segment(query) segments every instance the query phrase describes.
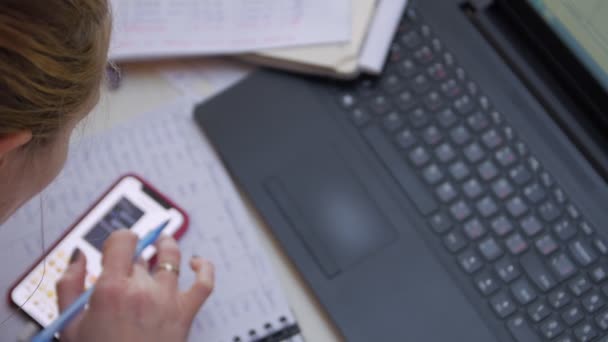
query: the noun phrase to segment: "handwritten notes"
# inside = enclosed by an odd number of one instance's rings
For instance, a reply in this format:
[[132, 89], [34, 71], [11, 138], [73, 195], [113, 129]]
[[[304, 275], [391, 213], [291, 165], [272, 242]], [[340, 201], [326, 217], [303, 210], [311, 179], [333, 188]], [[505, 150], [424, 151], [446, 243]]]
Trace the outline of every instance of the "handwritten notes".
[[344, 0], [153, 0], [113, 0], [114, 30], [111, 47], [110, 57], [117, 60], [174, 56], [250, 52], [258, 49], [309, 44], [344, 42], [350, 40], [350, 0]]
[[[256, 329], [258, 336], [264, 333], [264, 326], [269, 322], [275, 329], [294, 321], [277, 280], [264, 253], [261, 249], [254, 231], [256, 223], [249, 215], [222, 165], [192, 120], [192, 100], [181, 100], [176, 103], [144, 115], [102, 134], [81, 140], [73, 146], [65, 169], [56, 181], [41, 195], [47, 246], [54, 240], [109, 186], [124, 173], [135, 172], [147, 179], [157, 188], [181, 205], [191, 217], [190, 227], [180, 242], [184, 260], [181, 266], [180, 287], [185, 289], [193, 280], [193, 274], [187, 271], [189, 256], [196, 254], [211, 260], [216, 266], [216, 287], [212, 296], [197, 316], [191, 330], [190, 341], [205, 341], [232, 342], [235, 336], [241, 336], [241, 341], [249, 341], [250, 329]], [[39, 226], [41, 212], [38, 199], [34, 199], [15, 214], [0, 230], [0, 258], [11, 265], [3, 273], [2, 289], [8, 291], [8, 284], [41, 254]]]

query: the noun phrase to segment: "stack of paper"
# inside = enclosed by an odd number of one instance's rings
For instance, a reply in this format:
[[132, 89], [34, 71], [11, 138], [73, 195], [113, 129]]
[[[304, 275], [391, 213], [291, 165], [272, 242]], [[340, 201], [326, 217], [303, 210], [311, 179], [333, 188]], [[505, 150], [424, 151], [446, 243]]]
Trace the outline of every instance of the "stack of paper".
[[248, 61], [268, 66], [302, 72], [345, 78], [354, 77], [361, 72], [380, 73], [387, 55], [393, 35], [408, 0], [253, 0], [182, 0], [178, 1], [162, 0], [155, 1], [113, 0], [114, 26], [110, 57], [117, 61], [156, 58], [219, 55], [238, 55]]

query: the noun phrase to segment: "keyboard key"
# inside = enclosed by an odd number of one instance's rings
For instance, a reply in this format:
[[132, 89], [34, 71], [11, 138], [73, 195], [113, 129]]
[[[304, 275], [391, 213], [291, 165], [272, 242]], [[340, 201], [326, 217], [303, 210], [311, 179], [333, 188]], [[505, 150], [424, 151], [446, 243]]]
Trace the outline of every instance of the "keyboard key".
[[520, 185], [520, 186], [526, 184], [532, 177], [531, 173], [528, 170], [525, 166], [521, 165], [519, 165], [509, 171], [509, 175], [512, 180], [513, 180], [515, 184]]
[[466, 273], [471, 274], [479, 270], [483, 265], [482, 261], [475, 251], [470, 249], [462, 253], [458, 256], [458, 260], [461, 267]]
[[503, 251], [502, 249], [493, 238], [488, 238], [484, 240], [479, 244], [479, 249], [484, 258], [489, 261], [493, 261], [503, 255]]
[[426, 108], [432, 112], [435, 112], [443, 107], [443, 100], [440, 94], [434, 91], [431, 91], [426, 97], [425, 95], [424, 101]]
[[457, 197], [456, 189], [454, 188], [450, 182], [446, 182], [442, 184], [436, 189], [436, 193], [440, 200], [445, 203], [449, 203], [450, 202]]
[[584, 317], [584, 313], [582, 309], [577, 305], [573, 305], [569, 307], [562, 313], [562, 318], [567, 325], [572, 326], [577, 323], [581, 321]]
[[416, 103], [417, 103], [415, 98], [410, 91], [406, 90], [400, 92], [398, 97], [396, 99], [397, 106], [403, 111], [407, 111], [412, 108], [413, 108]]
[[499, 236], [504, 236], [509, 233], [513, 230], [513, 225], [511, 221], [506, 217], [502, 215], [492, 220], [491, 225], [493, 231]]
[[578, 297], [582, 295], [588, 291], [592, 288], [592, 286], [590, 282], [586, 276], [581, 274], [576, 277], [572, 280], [570, 281], [569, 285], [570, 289], [574, 295]]
[[351, 119], [355, 125], [360, 127], [363, 126], [368, 123], [371, 119], [370, 115], [363, 109], [361, 108], [357, 108], [353, 109], [350, 115]]
[[491, 129], [482, 135], [482, 141], [487, 148], [491, 150], [492, 150], [502, 145], [503, 141], [503, 139], [501, 135], [495, 129]]
[[418, 70], [415, 63], [410, 59], [405, 59], [398, 63], [397, 69], [398, 73], [402, 76], [406, 78], [408, 78], [414, 75], [418, 72]]
[[524, 188], [523, 192], [525, 196], [530, 202], [534, 204], [538, 203], [544, 199], [546, 195], [546, 194], [543, 188], [537, 183], [533, 183]]
[[478, 289], [482, 295], [487, 296], [492, 294], [496, 292], [500, 287], [497, 279], [488, 271], [483, 272], [475, 278], [475, 283]]
[[393, 132], [400, 128], [403, 124], [404, 123], [404, 119], [402, 118], [401, 114], [398, 113], [393, 111], [386, 115], [383, 119], [383, 124], [386, 129], [390, 132]]
[[544, 337], [548, 339], [552, 339], [556, 337], [564, 331], [564, 326], [557, 317], [553, 317], [544, 321], [540, 326], [540, 330]]
[[554, 291], [547, 297], [548, 303], [555, 309], [559, 309], [570, 303], [571, 299], [570, 295], [563, 289], [559, 289]]
[[596, 290], [594, 290], [583, 298], [582, 303], [583, 306], [588, 313], [593, 313], [599, 310], [600, 309], [605, 305], [605, 301], [601, 294]]
[[463, 230], [466, 236], [471, 240], [476, 240], [484, 235], [485, 235], [486, 231], [484, 227], [478, 219], [472, 219], [468, 221], [463, 225]]
[[369, 126], [363, 131], [363, 135], [369, 145], [379, 156], [382, 161], [393, 177], [407, 194], [409, 199], [413, 201], [419, 211], [424, 215], [429, 215], [437, 209], [437, 203], [431, 194], [429, 194], [425, 186], [418, 178], [416, 174], [403, 159], [394, 145], [386, 137], [379, 127], [375, 126]]
[[381, 83], [384, 90], [385, 90], [389, 93], [395, 93], [400, 90], [400, 89], [403, 85], [403, 83], [398, 75], [394, 74], [385, 74]]
[[432, 185], [436, 184], [444, 178], [442, 177], [444, 177], [442, 172], [436, 164], [431, 164], [423, 170], [423, 177], [428, 184]]
[[350, 93], [343, 93], [340, 98], [340, 102], [341, 106], [345, 109], [349, 109], [354, 107], [356, 104], [356, 99], [354, 95]]
[[471, 115], [467, 118], [467, 124], [474, 130], [472, 131], [479, 132], [485, 130], [489, 125], [490, 124], [489, 120], [487, 116], [481, 112], [478, 111]]
[[560, 221], [554, 225], [553, 229], [556, 234], [562, 241], [566, 241], [570, 239], [575, 236], [577, 232], [576, 229], [569, 220], [565, 219]]
[[583, 342], [587, 342], [591, 341], [597, 336], [597, 332], [596, 330], [591, 323], [585, 322], [574, 329], [574, 334], [579, 341]]
[[541, 173], [540, 177], [541, 181], [546, 188], [550, 188], [554, 183], [553, 179], [546, 171], [542, 173]]
[[598, 257], [592, 248], [590, 244], [583, 240], [577, 239], [569, 244], [569, 248], [574, 258], [579, 264], [583, 266], [587, 266], [591, 264], [596, 261]]
[[443, 138], [442, 134], [436, 126], [430, 126], [424, 130], [422, 136], [426, 143], [432, 146], [433, 146], [440, 142]]
[[474, 142], [466, 147], [463, 151], [465, 156], [471, 163], [475, 163], [479, 161], [484, 158], [485, 154], [485, 153], [481, 147], [478, 143]]
[[414, 53], [414, 56], [417, 61], [422, 64], [427, 64], [433, 61], [434, 57], [434, 55], [431, 49], [427, 46], [423, 46]]
[[511, 285], [511, 292], [517, 301], [522, 305], [526, 305], [530, 303], [536, 299], [537, 295], [535, 291], [532, 287], [530, 283], [524, 278], [518, 280]]
[[521, 227], [524, 232], [527, 236], [531, 237], [539, 233], [543, 228], [543, 227], [540, 222], [536, 217], [534, 214], [532, 214], [522, 219], [520, 222]]
[[586, 221], [582, 221], [579, 225], [581, 231], [582, 231], [587, 235], [591, 235], [594, 233], [594, 229], [592, 228], [590, 224], [589, 225]]
[[397, 134], [396, 139], [397, 143], [401, 148], [406, 149], [410, 148], [410, 147], [414, 146], [417, 141], [416, 137], [410, 129], [404, 129], [399, 133]]
[[473, 199], [477, 198], [478, 196], [482, 194], [483, 190], [483, 189], [480, 183], [474, 178], [473, 178], [463, 184], [463, 191], [468, 198]]
[[503, 281], [508, 283], [518, 278], [520, 273], [518, 266], [507, 256], [498, 261], [495, 265], [496, 272]]
[[570, 334], [566, 333], [567, 334], [562, 335], [553, 341], [556, 342], [576, 342], [572, 336]]
[[450, 98], [452, 98], [462, 94], [462, 89], [457, 81], [453, 79], [449, 79], [447, 80], [441, 84], [440, 88], [444, 95]]
[[547, 234], [548, 235], [543, 235], [543, 236], [536, 240], [535, 244], [538, 250], [541, 254], [545, 256], [549, 255], [558, 249], [559, 247], [551, 235]]
[[507, 327], [509, 331], [512, 335], [515, 340], [519, 342], [541, 342], [541, 341], [536, 334], [533, 329], [525, 319], [522, 315], [518, 315], [511, 319], [507, 323]]
[[590, 272], [591, 277], [594, 282], [596, 283], [600, 283], [607, 279], [608, 279], [608, 266], [604, 265], [605, 264], [600, 264], [593, 268]]
[[475, 105], [474, 104], [472, 100], [467, 94], [461, 96], [454, 101], [454, 107], [457, 112], [462, 115], [468, 114], [468, 113], [472, 111]]
[[461, 251], [467, 244], [467, 242], [464, 236], [460, 233], [456, 231], [452, 231], [444, 236], [443, 240], [444, 244], [449, 251], [453, 253], [455, 253]]
[[441, 162], [446, 163], [451, 161], [455, 158], [456, 154], [456, 153], [452, 147], [449, 143], [444, 143], [440, 145], [435, 149], [435, 154], [436, 156]]
[[471, 135], [469, 131], [465, 126], [460, 125], [453, 128], [450, 132], [450, 136], [453, 142], [458, 145], [462, 145], [466, 143], [471, 140]]
[[608, 309], [607, 309], [603, 311], [595, 317], [596, 324], [597, 324], [599, 328], [605, 331], [608, 331]]
[[563, 204], [567, 202], [567, 197], [564, 192], [561, 188], [555, 188], [553, 192], [553, 196], [557, 203], [559, 204]]
[[371, 105], [371, 107], [372, 111], [378, 115], [381, 115], [387, 113], [390, 108], [390, 104], [388, 99], [383, 95], [377, 95], [372, 98]]
[[470, 174], [469, 168], [462, 161], [458, 161], [449, 166], [449, 171], [450, 173], [453, 178], [457, 181], [461, 181], [468, 177]]
[[494, 311], [498, 316], [500, 318], [505, 318], [514, 313], [516, 309], [516, 305], [506, 292], [501, 292], [491, 298], [490, 303]]
[[416, 93], [421, 94], [425, 92], [430, 88], [431, 84], [429, 79], [423, 74], [419, 74], [410, 82], [410, 86], [412, 90]]
[[409, 119], [413, 127], [418, 128], [420, 128], [424, 126], [429, 122], [430, 118], [428, 114], [422, 109], [420, 108], [415, 108], [409, 115]]
[[421, 44], [423, 40], [421, 36], [415, 31], [411, 31], [407, 33], [406, 33], [400, 37], [400, 42], [406, 47], [411, 49], [416, 47]]
[[539, 300], [532, 304], [528, 309], [528, 314], [535, 323], [537, 323], [541, 321], [550, 315], [552, 311], [548, 305], [543, 300]]
[[608, 245], [600, 238], [597, 237], [593, 239], [593, 244], [596, 249], [603, 255], [607, 255], [608, 253]]
[[539, 288], [544, 292], [551, 290], [556, 284], [556, 282], [554, 278], [537, 255], [531, 251], [525, 254], [520, 260], [522, 268], [524, 269], [524, 271], [528, 276], [535, 284]]
[[451, 108], [447, 108], [440, 111], [437, 115], [437, 119], [439, 123], [442, 127], [446, 128], [450, 127], [458, 121], [458, 118]]
[[506, 178], [500, 178], [492, 184], [492, 189], [497, 198], [503, 200], [509, 197], [514, 191], [514, 189], [510, 183]]
[[549, 264], [554, 273], [558, 278], [559, 281], [562, 281], [570, 277], [576, 273], [576, 269], [573, 263], [567, 255], [563, 253], [558, 253], [560, 254], [555, 255], [550, 259]]
[[471, 209], [470, 208], [466, 203], [462, 201], [458, 201], [450, 207], [450, 211], [453, 217], [458, 221], [463, 221], [469, 217], [472, 213]]
[[496, 159], [499, 163], [501, 165], [504, 167], [508, 167], [513, 164], [516, 160], [516, 157], [512, 150], [509, 146], [506, 146], [496, 151], [495, 155]]
[[518, 195], [507, 202], [507, 209], [510, 214], [515, 218], [519, 217], [528, 211], [528, 207]]
[[445, 79], [448, 75], [447, 71], [445, 67], [442, 63], [438, 62], [437, 62], [427, 69], [427, 73], [431, 76], [430, 77], [436, 81], [440, 81]]
[[538, 208], [540, 216], [547, 222], [551, 222], [557, 219], [561, 214], [560, 210], [552, 201], [548, 201], [544, 203]]
[[498, 207], [494, 200], [490, 196], [486, 196], [477, 202], [476, 207], [478, 211], [482, 217], [487, 218], [493, 215], [498, 211]]
[[485, 182], [490, 181], [497, 176], [499, 172], [494, 163], [490, 160], [486, 160], [478, 166], [478, 172], [482, 180], [487, 181]]
[[409, 153], [409, 157], [412, 162], [415, 166], [420, 167], [424, 165], [429, 161], [431, 157], [430, 156], [424, 147], [420, 146], [418, 147], [417, 147]]
[[450, 219], [446, 214], [441, 211], [440, 211], [431, 216], [430, 221], [432, 227], [435, 232], [441, 234], [446, 232], [452, 227], [452, 223]]
[[527, 243], [519, 233], [515, 233], [510, 236], [510, 237], [506, 239], [505, 243], [510, 252], [514, 255], [517, 255], [521, 253], [527, 249], [528, 245]]

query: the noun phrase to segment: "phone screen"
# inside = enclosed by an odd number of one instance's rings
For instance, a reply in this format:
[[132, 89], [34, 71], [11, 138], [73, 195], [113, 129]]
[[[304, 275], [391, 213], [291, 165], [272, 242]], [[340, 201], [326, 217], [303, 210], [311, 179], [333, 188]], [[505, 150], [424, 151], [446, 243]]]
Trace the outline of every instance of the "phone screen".
[[[162, 234], [174, 235], [186, 227], [186, 218], [184, 213], [170, 203], [161, 195], [136, 176], [126, 176], [117, 182], [72, 228], [58, 243], [48, 251], [44, 258], [33, 267], [31, 271], [20, 280], [11, 292], [11, 300], [36, 321], [44, 327], [51, 323], [59, 315], [55, 290], [55, 285], [69, 264], [70, 255], [77, 247], [87, 258], [87, 275], [85, 279], [85, 288], [90, 287], [95, 283], [102, 270], [101, 264], [103, 245], [111, 233], [119, 229], [129, 229], [141, 238], [164, 221], [170, 220]], [[155, 253], [155, 246], [148, 246], [141, 255], [144, 260], [149, 260]]]

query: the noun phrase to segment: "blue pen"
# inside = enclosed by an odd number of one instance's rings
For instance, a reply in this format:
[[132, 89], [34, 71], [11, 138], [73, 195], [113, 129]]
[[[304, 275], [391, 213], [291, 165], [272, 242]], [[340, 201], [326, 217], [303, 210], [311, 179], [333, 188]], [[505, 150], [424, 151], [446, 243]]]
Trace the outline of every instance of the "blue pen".
[[[95, 286], [92, 286], [86, 291], [75, 301], [52, 323], [32, 339], [32, 342], [48, 342], [52, 340], [56, 333], [62, 330], [72, 319], [78, 315], [88, 302], [94, 290]], [[167, 220], [156, 228], [151, 231], [138, 241], [135, 252], [134, 261], [137, 260], [145, 248], [155, 243], [160, 236], [162, 231], [168, 224], [171, 220]]]

